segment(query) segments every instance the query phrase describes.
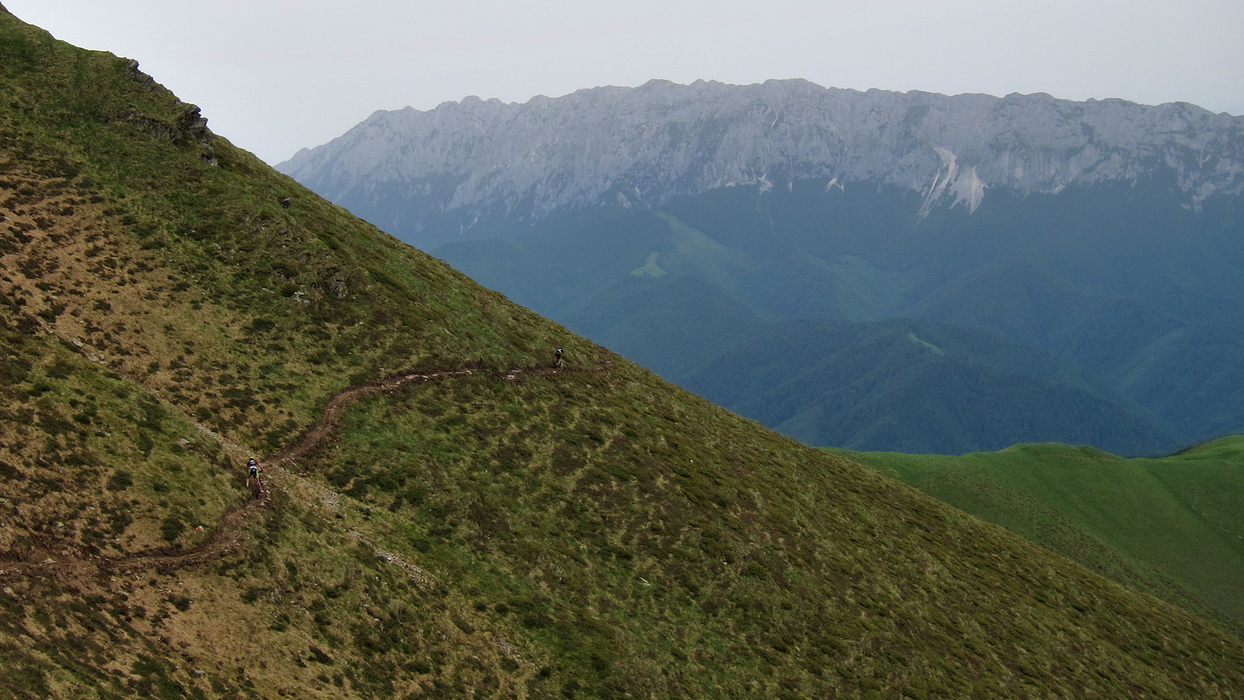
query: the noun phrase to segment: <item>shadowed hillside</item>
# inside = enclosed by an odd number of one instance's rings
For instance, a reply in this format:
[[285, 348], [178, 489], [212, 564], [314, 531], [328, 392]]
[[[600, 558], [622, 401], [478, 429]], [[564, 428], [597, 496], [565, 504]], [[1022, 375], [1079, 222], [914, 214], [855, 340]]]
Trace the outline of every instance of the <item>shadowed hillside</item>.
[[980, 446], [998, 450], [1011, 445], [1016, 435], [1153, 454], [1174, 441], [1158, 420], [1086, 370], [1055, 355], [1020, 345], [999, 335], [910, 319], [870, 323], [829, 322], [789, 324], [728, 350], [682, 381], [689, 389], [807, 443], [864, 449], [951, 454], [969, 452]]
[[[1136, 593], [849, 460], [815, 452], [714, 406], [530, 313], [309, 193], [208, 130], [197, 108], [180, 102], [123, 58], [68, 47], [0, 10], [0, 340], [4, 354], [0, 432], [0, 694], [11, 697], [731, 697], [1114, 695], [1230, 697], [1244, 690], [1244, 644], [1180, 609]], [[267, 459], [266, 489], [251, 501], [240, 466], [251, 454]], [[557, 346], [566, 348], [567, 367], [550, 367]]]

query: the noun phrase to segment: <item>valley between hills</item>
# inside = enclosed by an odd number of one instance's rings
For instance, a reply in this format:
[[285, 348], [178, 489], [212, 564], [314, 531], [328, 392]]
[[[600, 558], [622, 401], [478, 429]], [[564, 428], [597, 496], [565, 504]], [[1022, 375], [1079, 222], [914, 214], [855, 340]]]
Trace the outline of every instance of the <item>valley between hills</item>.
[[[566, 330], [324, 200], [208, 129], [199, 109], [179, 100], [129, 59], [66, 45], [0, 8], [0, 619], [0, 696], [17, 698], [734, 697], [1238, 697], [1244, 687], [1244, 641], [1200, 615], [1129, 587], [919, 491], [846, 454], [826, 454], [741, 418]], [[241, 465], [249, 455], [270, 455], [267, 492], [252, 501]], [[565, 348], [566, 369], [548, 369], [558, 347]]]

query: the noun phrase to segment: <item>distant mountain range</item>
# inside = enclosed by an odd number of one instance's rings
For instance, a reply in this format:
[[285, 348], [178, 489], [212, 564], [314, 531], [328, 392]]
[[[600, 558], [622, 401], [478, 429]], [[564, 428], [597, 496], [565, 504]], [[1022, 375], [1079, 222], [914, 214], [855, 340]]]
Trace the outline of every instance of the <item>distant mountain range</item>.
[[960, 96], [827, 89], [797, 79], [746, 86], [652, 82], [638, 88], [600, 88], [519, 105], [470, 98], [426, 111], [379, 112], [340, 138], [277, 166], [318, 192], [523, 303], [732, 408], [809, 442], [860, 449], [963, 453], [1041, 439], [1086, 443], [1124, 454], [1150, 454], [1244, 428], [1244, 203], [1244, 119], [1181, 104], [1142, 106], [1118, 100], [1071, 102], [1044, 95]]

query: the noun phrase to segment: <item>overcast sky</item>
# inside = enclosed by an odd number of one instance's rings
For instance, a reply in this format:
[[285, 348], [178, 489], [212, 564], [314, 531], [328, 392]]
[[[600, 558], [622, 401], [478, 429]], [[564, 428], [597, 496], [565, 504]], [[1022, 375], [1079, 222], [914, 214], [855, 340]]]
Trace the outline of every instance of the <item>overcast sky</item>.
[[554, 97], [597, 85], [636, 86], [656, 77], [687, 84], [700, 78], [744, 85], [772, 78], [804, 78], [828, 87], [996, 94], [1043, 92], [1073, 100], [1118, 97], [1146, 104], [1185, 100], [1214, 111], [1244, 115], [1244, 0], [608, 0], [216, 0], [204, 3], [169, 0], [0, 0], [15, 15], [81, 47], [106, 50], [141, 61], [141, 68], [185, 100], [200, 105], [213, 130], [273, 164], [303, 148], [328, 142], [379, 109], [428, 108], [471, 95], [522, 103], [539, 94]]

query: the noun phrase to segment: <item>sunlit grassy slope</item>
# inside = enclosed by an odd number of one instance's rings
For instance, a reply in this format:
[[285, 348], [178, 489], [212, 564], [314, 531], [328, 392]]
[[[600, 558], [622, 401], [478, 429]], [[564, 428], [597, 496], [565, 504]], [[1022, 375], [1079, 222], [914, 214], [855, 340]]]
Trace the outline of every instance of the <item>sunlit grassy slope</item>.
[[[11, 697], [595, 697], [1074, 696], [1231, 697], [1244, 690], [1244, 645], [1183, 610], [1132, 591], [855, 463], [806, 448], [687, 394], [494, 294], [317, 198], [205, 129], [196, 113], [119, 57], [74, 49], [0, 11], [0, 394], [0, 695]], [[405, 372], [459, 371], [369, 396], [332, 414], [342, 428], [270, 475], [271, 502], [242, 512], [241, 460], [293, 445], [340, 389]], [[567, 348], [568, 369], [548, 371], [555, 346]]]
[[839, 453], [898, 478], [942, 500], [1009, 529], [1127, 585], [1201, 613], [1238, 634], [1244, 634], [1244, 602], [1239, 593], [1244, 587], [1244, 522], [1239, 513], [1240, 495], [1244, 493], [1244, 437], [1224, 438], [1169, 457], [1157, 459], [1124, 459], [1092, 449], [1052, 445], [1020, 445], [998, 452], [951, 457], [889, 453]]

